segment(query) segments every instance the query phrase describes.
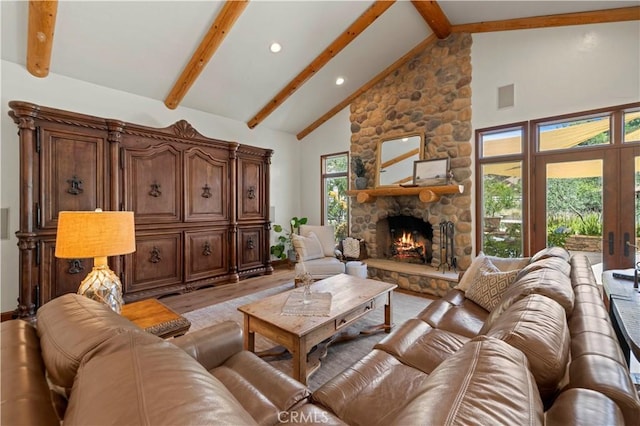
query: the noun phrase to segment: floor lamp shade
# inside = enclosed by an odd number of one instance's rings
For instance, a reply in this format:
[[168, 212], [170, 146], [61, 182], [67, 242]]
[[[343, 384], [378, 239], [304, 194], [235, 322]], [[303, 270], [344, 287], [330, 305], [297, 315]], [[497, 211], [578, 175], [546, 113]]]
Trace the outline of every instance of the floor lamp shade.
[[107, 304], [114, 310], [119, 313], [122, 306], [122, 285], [116, 275], [108, 268], [107, 257], [135, 252], [135, 228], [133, 212], [105, 211], [98, 210], [93, 212], [89, 211], [63, 211], [59, 213], [55, 253], [55, 257], [72, 259], [83, 258], [94, 258], [94, 268], [83, 281], [79, 289], [78, 293]]

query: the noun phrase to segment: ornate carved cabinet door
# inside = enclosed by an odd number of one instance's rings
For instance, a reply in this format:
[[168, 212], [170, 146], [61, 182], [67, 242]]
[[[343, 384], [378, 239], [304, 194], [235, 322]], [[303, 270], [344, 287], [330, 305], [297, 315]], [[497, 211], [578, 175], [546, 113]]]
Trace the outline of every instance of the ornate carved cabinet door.
[[189, 231], [185, 233], [185, 281], [191, 281], [224, 275], [228, 273], [229, 267], [229, 233], [227, 227], [219, 227], [214, 229]]
[[175, 285], [176, 291], [180, 290], [183, 276], [182, 261], [182, 232], [169, 232], [143, 231], [136, 234], [136, 251], [132, 254], [127, 256], [126, 265], [126, 277], [123, 285], [126, 291], [125, 300], [135, 300], [145, 297], [152, 297], [159, 294], [166, 294], [170, 291], [171, 285]]
[[238, 209], [237, 213], [239, 221], [246, 220], [256, 220], [261, 219], [266, 220], [268, 214], [266, 200], [266, 193], [265, 189], [267, 182], [266, 164], [262, 158], [246, 158], [239, 155], [238, 162]]
[[254, 226], [246, 226], [238, 228], [238, 268], [240, 272], [264, 266], [264, 252], [261, 248], [264, 246], [266, 235], [266, 231], [262, 225], [258, 225]]
[[228, 159], [215, 157], [199, 148], [192, 148], [184, 152], [185, 162], [185, 221], [229, 221], [229, 164]]
[[181, 152], [169, 145], [162, 145], [141, 150], [133, 149], [124, 149], [124, 170], [123, 187], [125, 203], [125, 210], [135, 211], [136, 224], [177, 222], [181, 220], [182, 167]]
[[85, 129], [82, 134], [69, 130], [41, 127], [40, 138], [41, 160], [39, 178], [40, 191], [39, 196], [41, 210], [41, 229], [57, 228], [58, 211], [77, 210], [93, 211], [98, 207], [106, 209], [104, 194], [105, 172], [105, 139], [99, 135], [93, 136], [91, 131]]
[[39, 298], [45, 302], [67, 293], [76, 293], [82, 281], [93, 268], [93, 259], [61, 259], [55, 257], [55, 236], [41, 240], [42, 249], [41, 250], [42, 256], [40, 274], [40, 282], [48, 284], [40, 287], [42, 293]]

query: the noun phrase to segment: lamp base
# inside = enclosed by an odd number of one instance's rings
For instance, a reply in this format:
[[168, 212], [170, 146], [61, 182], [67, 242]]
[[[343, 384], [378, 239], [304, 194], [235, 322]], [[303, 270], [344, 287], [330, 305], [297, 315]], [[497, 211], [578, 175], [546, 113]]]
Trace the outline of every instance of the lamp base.
[[120, 281], [113, 271], [111, 271], [107, 265], [95, 265], [92, 270], [82, 282], [78, 290], [78, 294], [103, 303], [107, 305], [119, 315], [121, 312], [123, 303], [122, 294], [122, 286]]

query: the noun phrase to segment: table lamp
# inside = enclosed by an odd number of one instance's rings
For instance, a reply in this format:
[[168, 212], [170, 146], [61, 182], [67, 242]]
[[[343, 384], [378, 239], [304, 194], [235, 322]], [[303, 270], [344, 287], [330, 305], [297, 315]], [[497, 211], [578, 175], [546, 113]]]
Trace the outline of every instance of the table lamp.
[[109, 269], [106, 257], [131, 253], [135, 251], [134, 212], [104, 211], [97, 209], [94, 211], [63, 211], [59, 212], [55, 256], [59, 258], [75, 259], [80, 258], [94, 258], [94, 265], [92, 270], [82, 282], [78, 290], [79, 294], [106, 304], [117, 313], [121, 312], [123, 302], [122, 295], [122, 284], [114, 272]]

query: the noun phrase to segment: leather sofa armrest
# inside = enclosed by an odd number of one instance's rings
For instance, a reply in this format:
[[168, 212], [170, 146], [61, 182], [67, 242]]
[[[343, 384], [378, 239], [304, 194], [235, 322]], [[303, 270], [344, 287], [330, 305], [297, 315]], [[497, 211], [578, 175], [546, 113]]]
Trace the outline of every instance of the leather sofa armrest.
[[221, 365], [229, 358], [243, 349], [243, 343], [242, 330], [236, 322], [232, 321], [226, 321], [197, 331], [175, 338], [171, 341], [186, 352], [204, 366], [208, 371]]

